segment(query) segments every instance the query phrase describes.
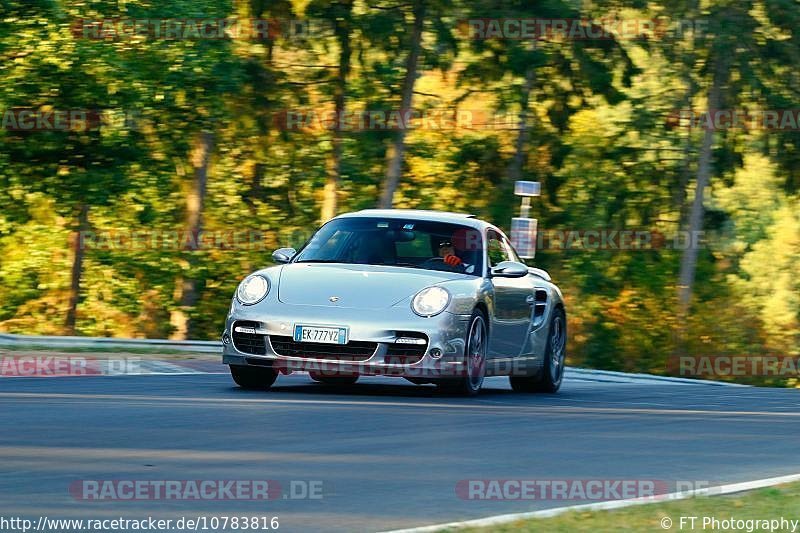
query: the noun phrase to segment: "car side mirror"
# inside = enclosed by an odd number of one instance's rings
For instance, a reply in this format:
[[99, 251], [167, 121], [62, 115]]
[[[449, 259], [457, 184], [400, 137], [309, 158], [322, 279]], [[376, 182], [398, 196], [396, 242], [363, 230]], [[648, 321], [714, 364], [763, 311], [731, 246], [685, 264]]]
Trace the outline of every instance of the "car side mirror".
[[529, 272], [527, 265], [513, 261], [502, 261], [491, 269], [491, 274], [493, 277], [520, 278], [527, 276]]
[[272, 254], [272, 258], [276, 263], [283, 264], [290, 262], [297, 252], [294, 248], [280, 248], [282, 249], [275, 250]]

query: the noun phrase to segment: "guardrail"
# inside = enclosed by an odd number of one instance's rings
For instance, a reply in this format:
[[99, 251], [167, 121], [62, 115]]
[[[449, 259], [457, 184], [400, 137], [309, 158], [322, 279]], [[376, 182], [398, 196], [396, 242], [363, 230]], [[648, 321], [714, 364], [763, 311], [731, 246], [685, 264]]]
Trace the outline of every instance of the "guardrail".
[[[10, 334], [0, 333], [0, 347], [66, 348], [106, 349], [163, 350], [188, 352], [221, 354], [222, 346], [221, 341], [214, 341], [150, 339], [131, 339], [96, 337], [64, 336], [43, 336]], [[642, 374], [637, 374], [572, 367], [567, 366], [566, 377], [593, 381], [621, 383], [630, 382], [668, 382], [701, 385], [730, 386], [747, 387], [745, 385], [728, 382]]]
[[221, 353], [222, 345], [220, 341], [196, 341], [190, 340], [184, 341], [157, 339], [131, 339], [96, 337], [64, 336], [46, 336], [10, 334], [0, 333], [0, 346], [62, 348], [126, 349], [149, 350], [164, 349], [168, 350], [207, 353]]

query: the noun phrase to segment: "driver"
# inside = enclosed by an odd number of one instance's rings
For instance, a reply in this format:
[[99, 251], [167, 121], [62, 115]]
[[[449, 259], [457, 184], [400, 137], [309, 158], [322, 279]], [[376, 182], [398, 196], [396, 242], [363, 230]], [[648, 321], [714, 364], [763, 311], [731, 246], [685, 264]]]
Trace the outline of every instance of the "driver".
[[444, 263], [452, 267], [456, 267], [461, 266], [463, 262], [460, 257], [455, 254], [455, 250], [451, 241], [443, 241], [439, 243], [439, 248], [438, 253], [439, 257], [443, 259]]
[[470, 273], [474, 270], [474, 266], [467, 264], [457, 255], [452, 241], [447, 239], [443, 239], [435, 242], [436, 256], [429, 258], [420, 265], [423, 268], [461, 273]]

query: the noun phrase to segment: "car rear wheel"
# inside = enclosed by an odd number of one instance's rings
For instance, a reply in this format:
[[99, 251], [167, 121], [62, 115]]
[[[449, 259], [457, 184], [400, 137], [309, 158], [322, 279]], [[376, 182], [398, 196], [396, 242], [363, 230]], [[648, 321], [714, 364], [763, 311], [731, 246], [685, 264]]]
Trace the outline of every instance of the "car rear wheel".
[[310, 378], [315, 381], [326, 385], [343, 386], [352, 385], [356, 383], [359, 377], [358, 375], [344, 376], [324, 376], [314, 372], [309, 372]]
[[554, 393], [558, 391], [561, 385], [563, 378], [566, 353], [566, 316], [564, 310], [559, 307], [551, 317], [543, 367], [537, 376], [510, 376], [510, 383], [513, 390], [519, 392], [537, 392]]
[[486, 369], [486, 352], [488, 344], [488, 331], [486, 325], [486, 319], [481, 311], [475, 310], [471, 318], [465, 345], [465, 360], [464, 377], [438, 381], [437, 385], [445, 392], [471, 396], [478, 394], [484, 381]]
[[245, 389], [254, 390], [268, 390], [276, 380], [278, 373], [271, 368], [252, 367], [239, 365], [230, 365], [230, 370], [232, 378], [236, 384]]

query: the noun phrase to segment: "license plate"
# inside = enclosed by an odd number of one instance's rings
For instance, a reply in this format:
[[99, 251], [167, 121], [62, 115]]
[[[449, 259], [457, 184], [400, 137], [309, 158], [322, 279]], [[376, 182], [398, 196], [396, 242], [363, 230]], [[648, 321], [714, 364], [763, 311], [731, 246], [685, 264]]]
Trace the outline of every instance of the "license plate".
[[326, 327], [316, 326], [296, 325], [294, 331], [294, 340], [297, 342], [309, 342], [331, 344], [347, 344], [348, 340], [348, 328], [344, 327]]

